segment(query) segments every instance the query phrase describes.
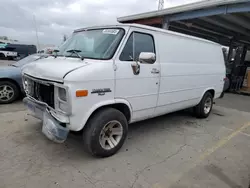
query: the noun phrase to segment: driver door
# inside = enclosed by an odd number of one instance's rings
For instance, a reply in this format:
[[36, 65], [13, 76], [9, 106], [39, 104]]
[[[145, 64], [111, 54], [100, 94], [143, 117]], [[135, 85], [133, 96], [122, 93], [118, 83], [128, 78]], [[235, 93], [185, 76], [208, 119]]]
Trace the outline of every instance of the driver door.
[[[142, 29], [132, 28], [129, 33], [116, 58], [115, 85], [115, 98], [121, 98], [125, 99], [129, 102], [132, 107], [133, 112], [132, 117], [132, 122], [141, 120], [153, 117], [157, 102], [158, 96], [159, 85], [160, 75], [160, 65], [157, 59], [157, 53], [156, 56], [156, 61], [152, 64], [143, 64], [138, 62], [139, 56], [141, 52], [149, 52], [156, 53], [156, 43], [153, 34]], [[135, 68], [134, 66], [135, 64], [139, 65]]]

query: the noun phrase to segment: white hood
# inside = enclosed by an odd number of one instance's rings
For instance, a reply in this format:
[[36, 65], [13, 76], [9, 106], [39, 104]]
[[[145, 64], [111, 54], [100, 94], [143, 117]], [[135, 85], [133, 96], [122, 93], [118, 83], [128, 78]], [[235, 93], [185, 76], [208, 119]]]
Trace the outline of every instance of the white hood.
[[72, 71], [84, 66], [89, 65], [85, 62], [78, 58], [70, 58], [60, 57], [56, 58], [52, 57], [47, 57], [49, 58], [39, 60], [35, 63], [31, 63], [25, 66], [22, 71], [25, 74], [38, 78], [55, 81], [62, 82], [65, 75]]

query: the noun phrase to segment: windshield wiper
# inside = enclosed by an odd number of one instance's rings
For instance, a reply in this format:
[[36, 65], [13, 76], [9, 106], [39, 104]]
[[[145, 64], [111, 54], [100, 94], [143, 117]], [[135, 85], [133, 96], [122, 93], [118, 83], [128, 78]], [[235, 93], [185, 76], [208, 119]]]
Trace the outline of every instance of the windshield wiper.
[[84, 60], [84, 57], [79, 54], [81, 51], [81, 50], [72, 49], [67, 51], [65, 51], [71, 53], [69, 56], [73, 55], [71, 54], [75, 54], [82, 60]]

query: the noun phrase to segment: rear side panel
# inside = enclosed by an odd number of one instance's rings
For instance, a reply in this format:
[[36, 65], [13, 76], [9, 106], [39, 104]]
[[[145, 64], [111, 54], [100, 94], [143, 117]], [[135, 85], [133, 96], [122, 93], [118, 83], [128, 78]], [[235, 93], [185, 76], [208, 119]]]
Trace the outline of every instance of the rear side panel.
[[210, 89], [215, 90], [215, 98], [219, 97], [223, 89], [225, 73], [225, 68], [222, 51], [220, 46], [216, 44], [204, 41], [202, 41], [186, 37], [169, 34], [162, 34], [164, 33], [158, 35], [158, 47], [160, 56], [161, 68], [161, 75], [159, 96], [157, 105], [158, 107], [156, 113], [160, 114], [190, 107], [197, 105], [206, 91]]

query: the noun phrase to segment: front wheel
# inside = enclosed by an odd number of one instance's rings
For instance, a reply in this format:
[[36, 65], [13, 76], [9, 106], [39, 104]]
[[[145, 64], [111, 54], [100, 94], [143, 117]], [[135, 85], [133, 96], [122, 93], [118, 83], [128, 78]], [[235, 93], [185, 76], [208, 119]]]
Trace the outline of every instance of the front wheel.
[[91, 118], [88, 122], [85, 129], [84, 128], [83, 135], [84, 147], [87, 152], [95, 156], [100, 157], [108, 157], [116, 153], [122, 146], [127, 136], [128, 129], [128, 125], [127, 120], [123, 113], [115, 109], [111, 108], [105, 108], [96, 112]]
[[210, 115], [213, 105], [213, 97], [211, 93], [210, 92], [206, 92], [203, 97], [199, 104], [195, 107], [194, 108], [195, 114], [197, 118], [206, 118]]

